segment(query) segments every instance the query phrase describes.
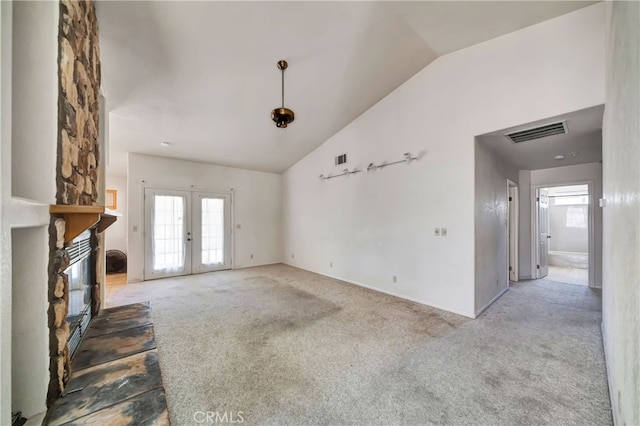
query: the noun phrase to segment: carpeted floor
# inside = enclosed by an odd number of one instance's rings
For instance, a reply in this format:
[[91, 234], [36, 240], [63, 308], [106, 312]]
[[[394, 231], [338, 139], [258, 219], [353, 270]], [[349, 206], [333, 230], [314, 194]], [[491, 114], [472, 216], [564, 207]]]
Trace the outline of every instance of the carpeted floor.
[[589, 279], [588, 276], [588, 269], [582, 269], [548, 265], [548, 274], [545, 278], [546, 280], [555, 282], [588, 286]]
[[244, 424], [303, 425], [314, 424], [337, 425], [383, 424], [582, 425], [607, 425], [612, 424], [600, 329], [600, 293], [583, 286], [559, 285], [542, 280], [517, 283], [476, 321], [283, 265], [274, 265], [126, 285], [108, 301], [109, 306], [151, 300], [159, 355], [172, 425], [200, 424], [205, 415], [242, 419]]

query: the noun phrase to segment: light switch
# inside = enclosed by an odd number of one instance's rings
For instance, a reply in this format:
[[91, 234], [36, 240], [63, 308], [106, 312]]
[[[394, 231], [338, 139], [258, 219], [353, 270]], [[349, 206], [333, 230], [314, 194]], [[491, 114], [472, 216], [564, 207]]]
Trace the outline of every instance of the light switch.
[[447, 228], [441, 228], [441, 236], [446, 237], [447, 235]]
[[441, 231], [440, 228], [436, 227], [435, 230], [434, 234], [435, 236], [439, 236], [441, 235]]
[[237, 224], [236, 227], [237, 229], [241, 229], [241, 224]]

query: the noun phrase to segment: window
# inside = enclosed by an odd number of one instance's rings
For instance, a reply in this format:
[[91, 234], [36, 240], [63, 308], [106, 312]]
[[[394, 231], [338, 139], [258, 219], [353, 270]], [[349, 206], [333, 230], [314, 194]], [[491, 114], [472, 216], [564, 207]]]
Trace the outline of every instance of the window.
[[587, 206], [573, 206], [567, 208], [566, 219], [566, 227], [571, 228], [587, 228]]
[[202, 259], [202, 264], [207, 265], [223, 264], [224, 260], [224, 199], [218, 198], [202, 198], [202, 203], [201, 207], [202, 215], [202, 251], [201, 255]]
[[589, 202], [588, 195], [570, 195], [566, 196], [554, 196], [555, 205], [588, 205]]
[[184, 266], [185, 248], [184, 234], [185, 234], [184, 218], [185, 198], [181, 196], [159, 195], [155, 195], [155, 205], [153, 227], [152, 233], [153, 239], [153, 266], [154, 270], [165, 270], [179, 269]]

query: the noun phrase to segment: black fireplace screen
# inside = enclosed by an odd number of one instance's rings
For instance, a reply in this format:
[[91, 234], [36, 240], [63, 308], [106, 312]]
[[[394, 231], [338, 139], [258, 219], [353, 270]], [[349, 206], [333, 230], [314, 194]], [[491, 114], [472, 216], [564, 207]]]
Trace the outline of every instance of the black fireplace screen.
[[70, 334], [69, 343], [71, 355], [75, 352], [88, 326], [91, 316], [91, 300], [93, 280], [93, 259], [91, 247], [90, 231], [86, 231], [74, 240], [72, 246], [67, 249], [70, 256], [70, 265], [65, 272], [68, 276], [69, 290], [68, 314], [66, 319], [70, 327]]

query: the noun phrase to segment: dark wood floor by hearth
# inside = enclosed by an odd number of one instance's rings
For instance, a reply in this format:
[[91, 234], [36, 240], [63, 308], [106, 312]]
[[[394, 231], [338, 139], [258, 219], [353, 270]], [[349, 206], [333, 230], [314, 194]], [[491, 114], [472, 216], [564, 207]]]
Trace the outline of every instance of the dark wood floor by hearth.
[[72, 375], [66, 389], [66, 395], [55, 402], [48, 415], [47, 425], [84, 425], [89, 424], [132, 425], [169, 425], [169, 419], [158, 359], [150, 305], [146, 302], [103, 310], [100, 315], [93, 319], [86, 337], [82, 342], [72, 362]]

